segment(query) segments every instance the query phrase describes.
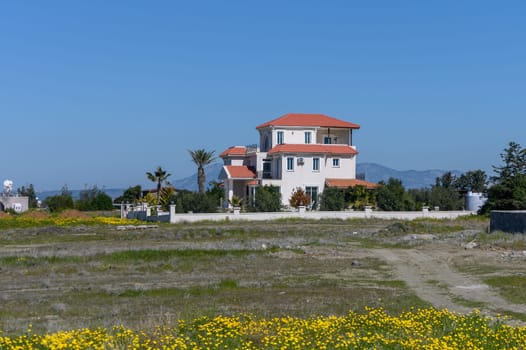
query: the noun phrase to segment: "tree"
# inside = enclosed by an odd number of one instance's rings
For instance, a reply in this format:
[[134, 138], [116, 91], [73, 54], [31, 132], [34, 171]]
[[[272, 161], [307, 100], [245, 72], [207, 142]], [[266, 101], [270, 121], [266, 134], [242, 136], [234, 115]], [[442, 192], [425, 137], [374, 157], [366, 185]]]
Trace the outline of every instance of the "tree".
[[58, 212], [66, 209], [70, 209], [74, 208], [74, 203], [71, 192], [68, 190], [67, 186], [62, 187], [61, 194], [48, 197], [44, 200], [43, 205], [48, 208], [50, 212]]
[[215, 181], [212, 181], [208, 184], [210, 185], [208, 189], [206, 190], [206, 194], [213, 199], [217, 207], [220, 207], [224, 198], [225, 192], [224, 194], [224, 190], [219, 183]]
[[272, 186], [259, 186], [255, 192], [255, 197], [254, 210], [261, 212], [275, 212], [280, 211], [281, 207], [281, 195], [279, 191], [276, 187]]
[[500, 154], [501, 158], [504, 162], [504, 166], [493, 166], [494, 172], [498, 175], [491, 178], [493, 182], [500, 183], [506, 181], [514, 177], [519, 174], [526, 174], [526, 149], [522, 148], [521, 145], [515, 142], [510, 142], [508, 148], [504, 149], [504, 152]]
[[381, 209], [387, 211], [395, 211], [414, 210], [415, 206], [414, 200], [412, 199], [410, 195], [406, 192], [401, 180], [393, 178], [389, 178], [388, 182], [384, 183], [383, 181], [379, 183], [380, 185], [376, 190], [376, 198], [377, 206]]
[[292, 194], [289, 200], [289, 204], [293, 207], [296, 208], [300, 206], [308, 206], [311, 202], [311, 197], [300, 187], [298, 187], [294, 190], [293, 190]]
[[209, 164], [215, 160], [214, 151], [207, 151], [204, 149], [200, 149], [196, 150], [188, 150], [192, 158], [193, 162], [197, 165], [198, 169], [197, 176], [198, 187], [200, 193], [204, 193], [205, 189], [206, 177], [204, 167]]
[[487, 194], [488, 200], [481, 209], [479, 213], [486, 214], [493, 210], [522, 210], [526, 209], [526, 149], [522, 148], [518, 143], [510, 142], [508, 147], [500, 155], [504, 163], [502, 166], [493, 166], [496, 176], [492, 176], [493, 185], [488, 189]]
[[37, 208], [38, 204], [38, 202], [35, 190], [33, 184], [29, 184], [27, 188], [23, 186], [17, 190], [18, 195], [20, 196], [24, 196], [28, 197], [28, 207], [31, 208]]
[[168, 210], [173, 198], [175, 194], [175, 190], [171, 187], [165, 187], [161, 189], [160, 202], [161, 207], [165, 210]]
[[486, 191], [487, 177], [486, 173], [482, 170], [473, 170], [462, 174], [459, 178], [456, 179], [455, 184], [457, 190], [464, 192], [468, 191], [481, 193]]
[[78, 209], [82, 211], [105, 210], [113, 210], [113, 203], [112, 198], [101, 190], [94, 186], [93, 188], [80, 191], [79, 195], [79, 199], [76, 201], [75, 206]]
[[168, 173], [164, 170], [163, 170], [161, 166], [158, 166], [156, 170], [153, 173], [149, 172], [146, 173], [148, 179], [153, 182], [157, 184], [157, 197], [156, 195], [157, 201], [156, 200], [158, 206], [160, 203], [160, 199], [162, 187], [162, 183], [169, 184], [167, 180], [169, 176], [171, 176], [172, 175]]
[[116, 198], [115, 198], [114, 202], [117, 203], [134, 203], [138, 202], [142, 195], [142, 189], [140, 185], [135, 185], [137, 186], [130, 187], [124, 191], [122, 195]]
[[339, 211], [345, 209], [346, 204], [345, 199], [345, 195], [343, 190], [335, 187], [326, 187], [320, 197], [320, 210], [325, 211]]
[[464, 205], [464, 201], [462, 197], [455, 186], [456, 181], [456, 177], [450, 172], [445, 172], [441, 177], [437, 177], [435, 185], [431, 189], [429, 195], [430, 206], [438, 207], [443, 210], [457, 210], [462, 209]]
[[424, 206], [428, 206], [430, 203], [430, 194], [431, 190], [428, 188], [419, 188], [417, 189], [408, 189], [407, 192], [408, 195], [411, 199], [414, 204], [415, 205], [414, 210], [421, 210]]

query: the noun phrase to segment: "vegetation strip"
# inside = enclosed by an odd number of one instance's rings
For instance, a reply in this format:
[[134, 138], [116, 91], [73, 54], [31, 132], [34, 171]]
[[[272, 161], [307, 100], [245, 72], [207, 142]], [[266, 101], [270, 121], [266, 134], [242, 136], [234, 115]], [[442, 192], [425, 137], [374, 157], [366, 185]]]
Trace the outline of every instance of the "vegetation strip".
[[32, 333], [30, 327], [24, 335], [10, 337], [0, 335], [0, 349], [87, 349], [278, 349], [351, 349], [355, 348], [406, 349], [487, 349], [526, 348], [526, 327], [515, 327], [504, 324], [500, 317], [495, 319], [483, 317], [477, 312], [463, 315], [444, 310], [430, 308], [409, 311], [393, 317], [380, 309], [367, 309], [363, 315], [351, 312], [344, 316], [319, 316], [306, 319], [287, 316], [272, 319], [258, 318], [250, 315], [205, 317], [201, 317], [188, 322], [180, 321], [175, 325], [160, 326], [150, 333], [128, 329], [122, 326], [116, 326], [111, 329], [100, 328], [72, 330], [40, 335]]
[[109, 263], [113, 263], [142, 260], [147, 262], [156, 261], [162, 261], [170, 258], [209, 257], [242, 256], [267, 252], [272, 252], [276, 250], [275, 246], [269, 249], [261, 250], [240, 249], [236, 250], [206, 249], [157, 250], [152, 249], [140, 250], [129, 250], [81, 257], [79, 256], [65, 256], [67, 257], [51, 256], [34, 257], [28, 256], [10, 256], [0, 258], [0, 265], [23, 266], [35, 266], [43, 264], [84, 263], [91, 261], [101, 261]]

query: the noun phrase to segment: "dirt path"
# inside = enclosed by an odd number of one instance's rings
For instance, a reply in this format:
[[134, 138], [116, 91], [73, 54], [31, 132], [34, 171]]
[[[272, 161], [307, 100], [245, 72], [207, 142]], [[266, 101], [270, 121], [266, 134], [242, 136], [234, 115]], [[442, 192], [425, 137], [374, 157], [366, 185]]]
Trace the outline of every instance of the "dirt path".
[[403, 280], [421, 298], [438, 308], [446, 308], [450, 310], [463, 313], [470, 312], [473, 308], [462, 305], [462, 301], [481, 303], [482, 307], [478, 307], [482, 312], [489, 311], [495, 314], [503, 310], [522, 313], [526, 313], [526, 304], [512, 304], [506, 301], [487, 285], [473, 277], [455, 271], [451, 266], [451, 254], [441, 249], [375, 249], [370, 251], [389, 263], [393, 268], [397, 279]]

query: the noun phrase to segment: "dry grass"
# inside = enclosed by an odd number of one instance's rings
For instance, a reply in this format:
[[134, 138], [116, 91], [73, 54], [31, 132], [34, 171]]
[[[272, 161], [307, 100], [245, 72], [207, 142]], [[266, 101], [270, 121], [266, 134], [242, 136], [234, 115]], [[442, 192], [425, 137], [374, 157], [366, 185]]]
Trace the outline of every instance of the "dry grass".
[[[389, 312], [397, 313], [429, 304], [417, 297], [403, 282], [396, 279], [390, 266], [379, 257], [370, 256], [375, 247], [395, 246], [409, 233], [435, 233], [445, 242], [457, 243], [459, 230], [476, 230], [486, 224], [471, 221], [400, 223], [379, 220], [325, 221], [284, 220], [276, 222], [254, 223], [209, 223], [166, 225], [141, 231], [118, 231], [112, 226], [43, 227], [0, 230], [0, 266], [2, 277], [0, 292], [0, 329], [12, 334], [23, 332], [30, 323], [36, 331], [52, 331], [88, 326], [110, 326], [121, 324], [136, 329], [171, 323], [178, 319], [188, 319], [203, 315], [230, 315], [247, 312], [266, 317], [288, 315], [305, 317], [311, 315], [345, 315], [350, 310], [363, 311], [365, 306], [382, 307]], [[431, 243], [423, 241], [412, 247]], [[66, 215], [79, 215], [72, 211]]]

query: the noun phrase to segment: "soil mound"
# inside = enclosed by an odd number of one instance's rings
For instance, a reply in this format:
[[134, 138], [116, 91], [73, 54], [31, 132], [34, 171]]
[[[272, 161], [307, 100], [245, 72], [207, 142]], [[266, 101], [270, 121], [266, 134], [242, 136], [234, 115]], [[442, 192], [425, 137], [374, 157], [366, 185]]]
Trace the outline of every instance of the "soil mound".
[[72, 209], [68, 209], [63, 211], [57, 216], [60, 218], [79, 219], [89, 219], [90, 217], [86, 214], [78, 210]]
[[30, 210], [30, 211], [25, 212], [20, 215], [21, 217], [33, 219], [46, 219], [50, 217], [50, 216], [47, 212], [34, 210]]

